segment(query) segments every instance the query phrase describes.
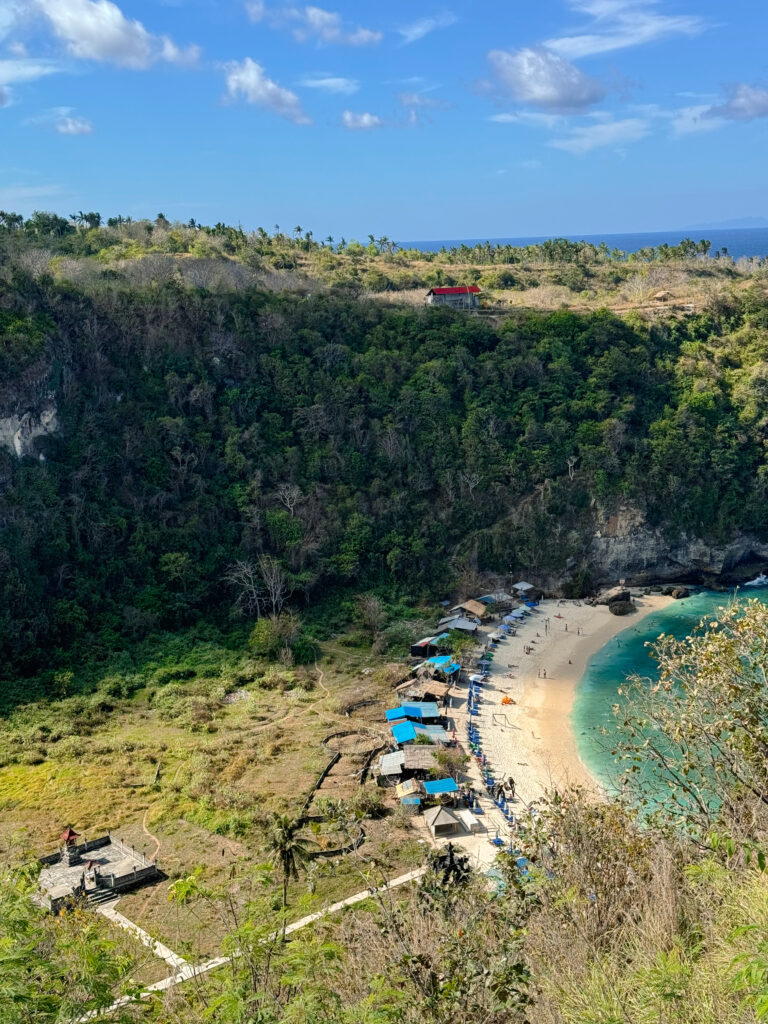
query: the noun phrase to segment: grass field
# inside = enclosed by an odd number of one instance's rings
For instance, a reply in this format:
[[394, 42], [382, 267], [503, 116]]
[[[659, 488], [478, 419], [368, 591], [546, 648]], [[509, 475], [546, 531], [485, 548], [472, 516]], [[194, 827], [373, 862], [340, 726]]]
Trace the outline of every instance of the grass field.
[[[265, 832], [273, 811], [298, 816], [309, 792], [336, 749], [345, 751], [318, 794], [325, 798], [350, 799], [357, 793], [366, 753], [386, 741], [383, 710], [391, 704], [392, 684], [402, 676], [402, 667], [331, 642], [317, 666], [284, 668], [254, 662], [247, 649], [231, 651], [193, 643], [186, 656], [175, 655], [145, 668], [141, 685], [127, 696], [105, 697], [102, 680], [87, 693], [19, 707], [5, 717], [0, 745], [0, 847], [11, 862], [56, 849], [58, 833], [69, 823], [86, 837], [110, 831], [157, 860], [168, 880], [122, 898], [118, 910], [190, 960], [217, 952], [224, 932], [215, 915], [169, 903], [168, 885], [197, 871], [207, 887], [247, 877], [266, 860]], [[316, 904], [337, 900], [362, 888], [361, 871], [375, 870], [382, 878], [418, 861], [420, 850], [389, 818], [365, 823], [367, 837], [357, 856], [318, 858], [311, 872]], [[314, 821], [306, 831], [319, 850], [343, 847], [345, 838], [333, 826]], [[290, 902], [305, 914], [307, 883], [293, 883]], [[323, 745], [328, 734], [353, 731], [356, 735]], [[373, 701], [346, 715], [347, 705], [360, 701]]]

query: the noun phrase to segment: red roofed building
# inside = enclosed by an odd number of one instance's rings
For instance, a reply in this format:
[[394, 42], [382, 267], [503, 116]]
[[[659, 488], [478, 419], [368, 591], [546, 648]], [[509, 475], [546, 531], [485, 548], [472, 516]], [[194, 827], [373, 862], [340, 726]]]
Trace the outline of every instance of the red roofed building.
[[463, 286], [439, 287], [432, 288], [427, 294], [426, 302], [430, 305], [438, 305], [464, 309], [477, 308], [480, 289], [477, 285]]

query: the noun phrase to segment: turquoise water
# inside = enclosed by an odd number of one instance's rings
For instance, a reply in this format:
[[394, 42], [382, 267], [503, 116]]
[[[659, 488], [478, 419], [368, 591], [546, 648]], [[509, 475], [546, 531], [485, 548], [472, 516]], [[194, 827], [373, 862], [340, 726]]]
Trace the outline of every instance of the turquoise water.
[[[611, 753], [611, 747], [615, 734], [612, 707], [617, 701], [617, 690], [629, 676], [636, 674], [642, 677], [657, 678], [657, 667], [645, 642], [654, 642], [661, 633], [682, 637], [690, 634], [703, 617], [712, 615], [721, 607], [734, 600], [734, 594], [702, 591], [687, 599], [673, 602], [664, 609], [650, 614], [636, 625], [631, 624], [591, 657], [578, 688], [571, 720], [580, 756], [592, 773], [607, 786], [613, 786], [619, 773]], [[768, 605], [768, 588], [739, 590], [739, 599], [757, 598]]]

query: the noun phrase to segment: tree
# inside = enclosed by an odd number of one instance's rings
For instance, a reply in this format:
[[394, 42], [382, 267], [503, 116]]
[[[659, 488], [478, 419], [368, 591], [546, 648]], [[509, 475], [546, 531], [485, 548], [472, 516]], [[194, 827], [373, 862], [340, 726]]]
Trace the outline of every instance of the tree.
[[279, 615], [289, 592], [287, 573], [279, 562], [270, 555], [262, 555], [257, 562], [273, 617]]
[[258, 617], [263, 590], [263, 585], [258, 565], [252, 561], [246, 560], [238, 560], [228, 566], [224, 576], [225, 582], [236, 592], [235, 607], [240, 613]]
[[375, 594], [368, 593], [357, 595], [355, 599], [357, 612], [372, 640], [374, 640], [384, 624], [386, 616], [383, 604]]
[[[77, 910], [66, 910], [57, 917], [45, 912], [32, 901], [37, 881], [29, 871], [13, 872], [4, 869], [0, 874], [0, 1015], [4, 1024], [58, 1024], [77, 1021], [92, 1015], [96, 1018], [114, 1001], [116, 993], [131, 991], [130, 976], [140, 965], [121, 950], [109, 934], [106, 922], [97, 915]], [[129, 1010], [118, 1010], [113, 1020], [128, 1020], [132, 1016]]]
[[277, 496], [281, 502], [289, 512], [291, 516], [294, 516], [296, 507], [302, 497], [301, 489], [295, 484], [290, 482], [283, 482], [277, 486]]
[[300, 835], [303, 824], [300, 819], [294, 819], [287, 815], [281, 815], [275, 812], [268, 835], [268, 847], [271, 860], [279, 872], [282, 883], [282, 936], [285, 940], [286, 928], [287, 890], [290, 879], [298, 879], [300, 870], [309, 859], [311, 855], [312, 842]]
[[768, 607], [754, 600], [722, 607], [716, 619], [703, 620], [692, 637], [681, 640], [662, 635], [653, 648], [659, 664], [659, 680], [651, 686], [637, 678], [620, 691], [626, 699], [615, 707], [621, 739], [617, 749], [628, 768], [626, 778], [628, 786], [643, 803], [653, 799], [651, 793], [664, 785], [672, 811], [700, 834], [725, 821], [731, 830], [751, 829], [750, 823], [768, 820]]
[[472, 635], [459, 630], [451, 630], [448, 639], [453, 655], [458, 659], [460, 665], [465, 666], [469, 660], [472, 653], [477, 646], [477, 639]]

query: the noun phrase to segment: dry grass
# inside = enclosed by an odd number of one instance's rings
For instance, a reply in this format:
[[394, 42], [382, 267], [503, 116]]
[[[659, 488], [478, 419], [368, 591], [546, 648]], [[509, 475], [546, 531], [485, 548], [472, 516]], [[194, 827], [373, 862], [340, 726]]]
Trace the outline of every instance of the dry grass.
[[[331, 754], [322, 741], [329, 733], [359, 728], [368, 748], [384, 738], [383, 708], [389, 705], [393, 682], [402, 674], [371, 656], [337, 647], [323, 663], [322, 682], [313, 669], [294, 669], [289, 687], [264, 689], [257, 682], [237, 684], [248, 696], [231, 704], [224, 701], [219, 679], [192, 680], [146, 689], [123, 701], [86, 735], [52, 741], [43, 737], [33, 746], [34, 763], [25, 763], [27, 743], [18, 759], [0, 765], [0, 847], [12, 861], [55, 849], [57, 835], [68, 822], [88, 836], [110, 831], [152, 856], [159, 841], [158, 862], [171, 881], [200, 869], [206, 884], [221, 883], [265, 860], [264, 824], [273, 810], [295, 815]], [[223, 934], [212, 919], [204, 923], [168, 904], [167, 882], [122, 898], [120, 910], [183, 954], [206, 955], [217, 950]], [[363, 853], [396, 872], [403, 862], [402, 837], [392, 845], [389, 823], [373, 822]], [[322, 795], [349, 798], [358, 790], [363, 757], [353, 752], [342, 757]], [[359, 876], [343, 862], [322, 868], [320, 898], [339, 898], [359, 888]], [[346, 717], [341, 710], [359, 699], [378, 701]]]

